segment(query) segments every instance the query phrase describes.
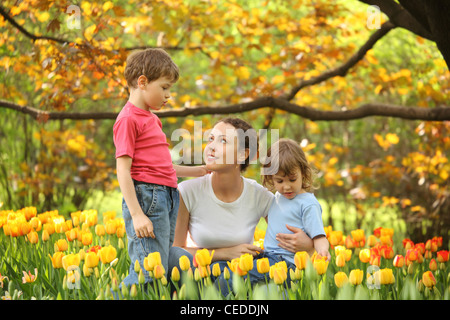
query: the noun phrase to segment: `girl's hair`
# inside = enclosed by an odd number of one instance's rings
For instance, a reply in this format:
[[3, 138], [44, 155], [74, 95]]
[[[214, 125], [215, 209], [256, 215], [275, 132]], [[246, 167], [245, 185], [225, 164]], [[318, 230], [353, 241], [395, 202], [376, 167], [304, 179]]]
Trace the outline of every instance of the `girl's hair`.
[[300, 169], [302, 176], [302, 187], [306, 192], [311, 192], [319, 187], [314, 185], [314, 181], [316, 173], [315, 170], [308, 162], [305, 154], [297, 142], [291, 139], [283, 138], [272, 144], [267, 153], [268, 158], [270, 161], [263, 165], [263, 175], [262, 180], [264, 186], [271, 190], [274, 188], [273, 179], [273, 175], [277, 174], [280, 171], [286, 175], [294, 174], [295, 169]]
[[251, 160], [257, 155], [258, 151], [258, 136], [255, 129], [251, 125], [245, 121], [241, 119], [237, 118], [230, 118], [232, 117], [219, 120], [216, 124], [220, 123], [224, 123], [232, 125], [238, 132], [238, 152], [247, 149], [249, 150], [249, 155], [240, 165], [240, 171], [243, 172], [249, 165]]
[[129, 88], [137, 88], [137, 79], [143, 74], [148, 80], [150, 82], [154, 81], [162, 77], [167, 77], [170, 81], [175, 83], [179, 78], [179, 70], [176, 64], [172, 60], [168, 53], [161, 49], [157, 48], [151, 48], [143, 50], [138, 50], [131, 53], [127, 58], [125, 71], [124, 74]]

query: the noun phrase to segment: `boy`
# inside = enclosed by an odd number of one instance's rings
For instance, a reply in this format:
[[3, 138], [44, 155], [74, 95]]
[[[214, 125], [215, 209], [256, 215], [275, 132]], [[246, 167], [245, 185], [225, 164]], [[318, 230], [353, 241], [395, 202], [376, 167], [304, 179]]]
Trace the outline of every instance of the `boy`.
[[203, 166], [193, 167], [173, 166], [165, 135], [162, 129], [161, 121], [152, 111], [160, 110], [170, 98], [170, 89], [179, 77], [179, 69], [166, 52], [160, 49], [148, 49], [132, 53], [127, 59], [125, 75], [130, 92], [129, 99], [119, 114], [113, 128], [118, 181], [123, 195], [122, 207], [128, 241], [128, 251], [131, 262], [129, 274], [123, 281], [128, 286], [134, 283], [138, 283], [138, 274], [133, 270], [136, 259], [145, 273], [146, 283], [152, 280], [143, 267], [144, 258], [151, 252], [159, 252], [164, 269], [168, 270], [168, 256], [169, 250], [172, 245], [179, 202], [179, 196], [177, 188], [177, 176], [201, 176], [207, 173]]

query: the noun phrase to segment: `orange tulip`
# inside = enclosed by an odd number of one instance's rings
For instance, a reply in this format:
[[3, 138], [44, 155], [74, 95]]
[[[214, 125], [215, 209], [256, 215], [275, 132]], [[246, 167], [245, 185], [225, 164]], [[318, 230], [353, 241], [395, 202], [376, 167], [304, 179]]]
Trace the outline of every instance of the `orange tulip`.
[[232, 272], [240, 276], [244, 276], [248, 273], [245, 271], [240, 269], [239, 264], [239, 258], [235, 258], [230, 261], [227, 261], [228, 266]]
[[431, 271], [427, 271], [423, 273], [422, 278], [423, 283], [426, 287], [431, 288], [435, 286], [437, 282], [432, 272]]
[[365, 237], [364, 230], [360, 229], [355, 230], [351, 231], [352, 238], [357, 242], [359, 242], [365, 240]]
[[394, 266], [398, 268], [399, 268], [403, 267], [404, 263], [404, 257], [401, 255], [397, 255], [394, 257], [393, 264]]
[[373, 235], [369, 235], [367, 242], [369, 247], [374, 247], [377, 243], [377, 237], [376, 237]]
[[425, 252], [425, 244], [423, 243], [417, 243], [415, 246], [416, 249], [418, 249], [419, 253], [423, 255]]
[[435, 259], [431, 259], [429, 265], [429, 269], [432, 271], [436, 271], [437, 269], [437, 263]]
[[370, 262], [369, 260], [370, 265], [380, 266], [381, 262], [381, 257], [380, 255], [372, 254], [370, 257]]
[[37, 268], [35, 268], [35, 275], [31, 274], [31, 270], [30, 272], [29, 270], [27, 274], [24, 270], [23, 272], [24, 276], [22, 278], [22, 283], [31, 283], [35, 282], [37, 278], [38, 272]]
[[414, 244], [410, 239], [406, 238], [402, 241], [403, 247], [407, 250], [408, 250], [414, 247]]
[[33, 244], [34, 244], [38, 243], [39, 239], [39, 237], [36, 231], [32, 231], [27, 234], [28, 241]]
[[88, 232], [82, 232], [81, 237], [81, 241], [83, 245], [88, 246], [92, 244], [93, 237], [92, 233]]
[[165, 272], [165, 270], [162, 264], [159, 264], [155, 266], [153, 270], [153, 275], [156, 279], [160, 279], [164, 276]]
[[42, 229], [42, 223], [40, 219], [36, 217], [34, 217], [30, 220], [30, 224], [33, 229], [38, 232]]
[[418, 258], [419, 253], [418, 252], [416, 249], [409, 249], [408, 251], [407, 249], [406, 255], [405, 257], [407, 261], [415, 262]]
[[437, 252], [437, 256], [438, 262], [439, 262], [443, 263], [448, 261], [449, 259], [449, 251], [443, 250]]
[[44, 242], [49, 240], [50, 238], [50, 236], [47, 230], [43, 230], [42, 233], [42, 241], [44, 241]]
[[388, 259], [392, 259], [394, 256], [394, 252], [392, 247], [388, 246], [383, 246], [381, 249], [381, 254], [383, 258]]

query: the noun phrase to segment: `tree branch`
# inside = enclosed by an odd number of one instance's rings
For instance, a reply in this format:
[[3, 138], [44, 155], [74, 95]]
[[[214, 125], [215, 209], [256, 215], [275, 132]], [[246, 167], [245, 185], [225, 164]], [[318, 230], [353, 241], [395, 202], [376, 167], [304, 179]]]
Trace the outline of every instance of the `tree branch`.
[[419, 21], [399, 4], [392, 0], [358, 0], [361, 2], [371, 5], [375, 5], [379, 7], [381, 11], [387, 15], [391, 22], [397, 26], [408, 30], [422, 37], [432, 41], [435, 41], [433, 36], [429, 29], [426, 28], [426, 25]]
[[299, 84], [292, 89], [289, 94], [284, 97], [287, 100], [292, 100], [299, 91], [305, 87], [314, 85], [327, 80], [333, 77], [338, 76], [344, 77], [351, 68], [356, 65], [375, 44], [379, 40], [383, 37], [392, 29], [397, 27], [389, 21], [387, 21], [381, 25], [380, 29], [373, 33], [366, 42], [349, 60], [340, 66], [326, 72], [325, 72], [318, 76], [307, 80], [301, 80]]
[[[435, 121], [450, 121], [450, 107], [448, 106], [430, 108], [416, 107], [409, 107], [376, 103], [370, 103], [364, 104], [357, 108], [349, 110], [335, 111], [324, 111], [291, 103], [282, 98], [262, 97], [250, 102], [225, 106], [221, 107], [207, 106], [192, 108], [184, 108], [159, 111], [155, 111], [159, 118], [172, 117], [177, 117], [196, 116], [210, 114], [229, 114], [240, 113], [263, 108], [273, 108], [286, 111], [314, 121], [343, 121], [359, 119], [372, 116], [378, 116], [398, 118], [412, 120]], [[89, 119], [100, 120], [115, 120], [118, 114], [114, 112], [90, 112], [82, 113], [60, 112], [47, 112], [31, 107], [18, 105], [4, 100], [0, 100], [0, 107], [11, 109], [27, 114], [39, 121], [58, 120], [70, 119], [73, 120], [85, 120]]]

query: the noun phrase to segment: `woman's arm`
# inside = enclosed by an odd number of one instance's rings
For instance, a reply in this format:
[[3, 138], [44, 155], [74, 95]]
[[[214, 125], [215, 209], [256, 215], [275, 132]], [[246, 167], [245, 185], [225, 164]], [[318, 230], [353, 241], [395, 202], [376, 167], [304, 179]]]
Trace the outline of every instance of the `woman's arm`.
[[206, 170], [206, 166], [203, 165], [199, 166], [189, 166], [173, 165], [174, 168], [176, 172], [177, 177], [199, 177], [203, 176], [209, 172]]
[[[201, 248], [187, 246], [187, 238], [189, 227], [190, 214], [180, 194], [180, 203], [178, 213], [173, 246], [180, 247], [184, 249], [190, 253], [194, 256], [197, 250]], [[241, 244], [236, 246], [223, 248], [208, 248], [209, 251], [215, 250], [212, 261], [229, 260], [239, 257], [245, 253], [249, 253], [255, 256], [261, 251], [261, 248], [250, 244]]]

